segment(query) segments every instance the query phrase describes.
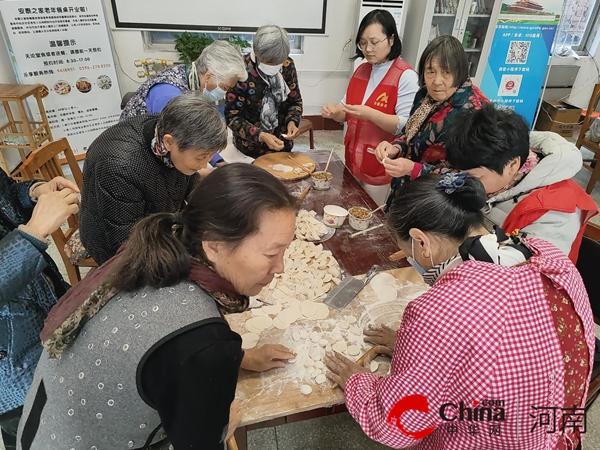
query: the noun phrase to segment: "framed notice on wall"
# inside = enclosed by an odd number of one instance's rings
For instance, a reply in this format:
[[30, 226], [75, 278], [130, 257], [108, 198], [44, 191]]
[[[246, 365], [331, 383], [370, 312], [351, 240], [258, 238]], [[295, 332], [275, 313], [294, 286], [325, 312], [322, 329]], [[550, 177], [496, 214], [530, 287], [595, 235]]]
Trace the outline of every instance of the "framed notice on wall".
[[121, 98], [102, 0], [46, 0], [42, 2], [26, 0], [0, 1], [0, 10], [8, 47], [17, 79], [22, 84], [39, 84], [43, 86], [43, 101], [54, 138], [66, 137], [79, 160], [85, 156], [88, 146], [101, 132], [119, 120]]

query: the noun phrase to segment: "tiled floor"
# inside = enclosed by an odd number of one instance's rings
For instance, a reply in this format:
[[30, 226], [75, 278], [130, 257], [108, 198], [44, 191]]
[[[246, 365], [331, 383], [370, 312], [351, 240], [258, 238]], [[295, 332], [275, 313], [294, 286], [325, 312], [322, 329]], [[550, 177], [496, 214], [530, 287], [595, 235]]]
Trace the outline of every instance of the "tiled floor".
[[[353, 419], [347, 413], [338, 415], [289, 424], [272, 428], [253, 431], [248, 434], [249, 450], [332, 450], [336, 449], [359, 450], [376, 450], [386, 448], [368, 439]], [[584, 449], [600, 449], [600, 400], [593, 405], [587, 416], [587, 432]], [[342, 133], [338, 131], [315, 131], [316, 149], [329, 149], [334, 148], [336, 153], [343, 159], [344, 151]], [[296, 151], [302, 151], [308, 150], [308, 137], [299, 137], [296, 142]], [[589, 178], [589, 172], [583, 169], [575, 178], [584, 188]], [[593, 199], [600, 205], [600, 184], [592, 192]], [[62, 267], [56, 248], [51, 248], [50, 252], [55, 261]], [[0, 450], [5, 449], [0, 442]], [[597, 328], [597, 335], [600, 336], [600, 330]], [[600, 225], [600, 218], [595, 219]]]

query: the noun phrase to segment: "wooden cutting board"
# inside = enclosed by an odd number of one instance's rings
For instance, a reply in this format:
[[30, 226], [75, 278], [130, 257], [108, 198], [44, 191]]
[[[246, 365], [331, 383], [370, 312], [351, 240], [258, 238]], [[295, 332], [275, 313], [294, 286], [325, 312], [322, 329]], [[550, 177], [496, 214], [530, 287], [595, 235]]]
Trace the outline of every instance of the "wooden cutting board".
[[[305, 178], [309, 176], [309, 173], [302, 171], [299, 173], [294, 172], [294, 168], [300, 170], [298, 164], [302, 165], [307, 164], [313, 164], [310, 166], [304, 166], [310, 173], [314, 172], [316, 168], [315, 162], [309, 157], [301, 153], [285, 152], [275, 152], [261, 156], [254, 161], [254, 164], [266, 170], [281, 180], [297, 180]], [[291, 171], [287, 172], [280, 170], [275, 170], [274, 167], [279, 164], [285, 166], [292, 167]], [[288, 156], [294, 159], [297, 164], [291, 161]]]

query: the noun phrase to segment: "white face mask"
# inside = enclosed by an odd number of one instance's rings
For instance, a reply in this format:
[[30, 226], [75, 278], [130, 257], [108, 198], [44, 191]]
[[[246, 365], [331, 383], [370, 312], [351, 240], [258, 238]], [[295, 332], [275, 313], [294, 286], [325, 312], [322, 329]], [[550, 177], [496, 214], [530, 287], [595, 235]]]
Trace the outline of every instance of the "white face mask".
[[259, 63], [258, 67], [261, 72], [268, 76], [273, 76], [277, 74], [281, 69], [283, 65], [284, 64], [279, 64], [275, 66], [273, 66], [267, 65], [263, 63]]
[[225, 91], [218, 86], [216, 88], [211, 91], [210, 91], [205, 87], [203, 91], [203, 94], [206, 99], [217, 102], [225, 98], [226, 94], [226, 91]]

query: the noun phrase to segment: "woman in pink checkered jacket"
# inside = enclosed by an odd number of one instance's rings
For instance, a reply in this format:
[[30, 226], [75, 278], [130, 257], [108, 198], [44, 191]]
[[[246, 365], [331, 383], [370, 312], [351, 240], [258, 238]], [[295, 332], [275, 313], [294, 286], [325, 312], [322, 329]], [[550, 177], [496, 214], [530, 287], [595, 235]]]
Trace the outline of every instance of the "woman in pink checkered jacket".
[[480, 209], [485, 204], [486, 194], [480, 182], [464, 173], [450, 173], [441, 178], [433, 175], [421, 178], [405, 185], [393, 204], [388, 221], [409, 261], [433, 288], [408, 304], [397, 334], [386, 328], [366, 330], [367, 341], [380, 345], [392, 358], [390, 374], [384, 377], [376, 375], [335, 353], [326, 357], [331, 378], [344, 388], [348, 410], [370, 438], [394, 448], [482, 450], [487, 449], [575, 449], [580, 446], [585, 427], [583, 408], [588, 388], [594, 349], [594, 326], [588, 298], [581, 278], [574, 265], [559, 249], [542, 240], [516, 236], [508, 238], [500, 228], [492, 235], [485, 230]]

